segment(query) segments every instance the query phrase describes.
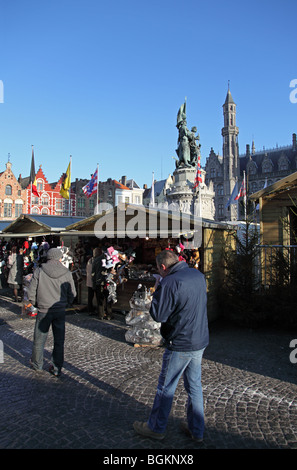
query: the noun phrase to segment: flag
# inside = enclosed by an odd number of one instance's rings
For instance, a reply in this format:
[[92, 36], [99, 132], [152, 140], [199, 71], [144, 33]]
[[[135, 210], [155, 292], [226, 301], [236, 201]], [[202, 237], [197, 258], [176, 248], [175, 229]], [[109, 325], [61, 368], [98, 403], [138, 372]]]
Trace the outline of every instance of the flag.
[[199, 183], [202, 183], [201, 165], [200, 162], [200, 154], [198, 157], [197, 166], [197, 170], [194, 182], [194, 184], [193, 188], [197, 188], [199, 185]]
[[69, 199], [69, 190], [71, 186], [71, 165], [70, 162], [67, 168], [65, 177], [63, 182], [62, 183], [60, 191], [61, 196], [66, 199]]
[[39, 197], [39, 194], [37, 190], [37, 184], [35, 170], [34, 154], [33, 145], [32, 147], [32, 156], [31, 163], [30, 176], [30, 180], [32, 192], [35, 196]]
[[85, 194], [87, 197], [88, 198], [94, 194], [98, 191], [98, 167], [92, 176], [91, 179], [82, 189]]
[[238, 191], [237, 187], [238, 189], [237, 183], [235, 183], [232, 193], [225, 207], [226, 208], [228, 208], [230, 205], [235, 203], [235, 198], [238, 192]]
[[[268, 185], [267, 181], [267, 177], [266, 177], [264, 185], [262, 189], [265, 189]], [[256, 209], [258, 212], [259, 208], [259, 202], [256, 206]]]
[[247, 196], [246, 195], [246, 190], [245, 183], [245, 179], [243, 179], [240, 189], [236, 197], [235, 196], [235, 200], [237, 200], [241, 197]]
[[153, 172], [152, 184], [150, 198], [150, 204], [154, 206], [155, 202], [154, 186], [154, 174]]

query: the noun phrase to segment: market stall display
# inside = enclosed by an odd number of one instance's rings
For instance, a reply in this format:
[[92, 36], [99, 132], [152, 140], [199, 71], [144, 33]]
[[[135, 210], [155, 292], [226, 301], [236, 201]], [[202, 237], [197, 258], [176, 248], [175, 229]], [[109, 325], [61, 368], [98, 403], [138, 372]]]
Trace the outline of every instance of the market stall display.
[[160, 334], [160, 323], [155, 322], [150, 315], [149, 311], [152, 299], [152, 294], [151, 289], [148, 289], [140, 283], [138, 288], [134, 293], [130, 301], [130, 310], [126, 316], [125, 320], [127, 325], [130, 327], [125, 334], [125, 338], [127, 342], [134, 343], [134, 345], [145, 345], [158, 346], [162, 345], [162, 338]]

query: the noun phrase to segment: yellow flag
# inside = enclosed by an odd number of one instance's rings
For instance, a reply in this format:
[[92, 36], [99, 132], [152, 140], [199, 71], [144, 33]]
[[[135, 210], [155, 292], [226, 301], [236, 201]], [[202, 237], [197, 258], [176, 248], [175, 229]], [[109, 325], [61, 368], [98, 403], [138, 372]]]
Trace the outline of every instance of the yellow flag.
[[68, 165], [65, 178], [61, 186], [61, 188], [60, 193], [63, 198], [68, 199], [69, 199], [69, 190], [71, 186], [71, 166], [69, 162], [69, 165]]

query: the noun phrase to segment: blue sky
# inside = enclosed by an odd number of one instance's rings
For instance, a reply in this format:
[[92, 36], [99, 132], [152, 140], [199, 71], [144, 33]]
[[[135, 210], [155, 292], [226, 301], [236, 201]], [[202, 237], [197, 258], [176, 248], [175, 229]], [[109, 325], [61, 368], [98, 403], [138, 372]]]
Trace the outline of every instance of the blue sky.
[[164, 178], [174, 171], [174, 159], [177, 140], [176, 118], [179, 107], [187, 96], [187, 127], [197, 126], [200, 137], [203, 166], [211, 148], [222, 154], [221, 129], [223, 125], [222, 106], [225, 100], [229, 79], [232, 96], [237, 105], [240, 154], [253, 139], [258, 150], [291, 144], [293, 132], [297, 132], [297, 104], [290, 101], [290, 82], [297, 77], [296, 45], [297, 41], [297, 0], [220, 1], [178, 0], [58, 0], [45, 1], [35, 0], [2, 0], [0, 23], [0, 77], [4, 90], [0, 111], [0, 170], [4, 171], [9, 152], [15, 175], [29, 176], [31, 160], [31, 145], [34, 144], [36, 172], [40, 163], [50, 183], [57, 180], [66, 169], [72, 154], [72, 178], [88, 178], [99, 163], [99, 179], [103, 181], [109, 177], [118, 179], [123, 175], [134, 179], [140, 186], [151, 183], [153, 171], [156, 179]]

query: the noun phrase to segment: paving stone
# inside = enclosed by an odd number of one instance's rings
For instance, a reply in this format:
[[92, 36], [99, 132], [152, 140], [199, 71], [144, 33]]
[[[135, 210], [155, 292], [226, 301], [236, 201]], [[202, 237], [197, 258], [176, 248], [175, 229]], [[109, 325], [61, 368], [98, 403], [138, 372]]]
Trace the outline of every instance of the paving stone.
[[20, 307], [0, 297], [0, 338], [4, 345], [4, 363], [0, 364], [1, 379], [0, 402], [5, 405], [0, 408], [0, 448], [5, 449], [181, 449], [256, 449], [297, 448], [297, 365], [289, 362], [291, 334], [267, 330], [245, 330], [218, 322], [210, 327], [210, 344], [205, 353], [202, 365], [202, 376], [206, 426], [203, 444], [199, 446], [179, 431], [180, 422], [185, 419], [186, 395], [181, 381], [178, 385], [164, 441], [145, 439], [135, 434], [132, 424], [134, 420], [146, 420], [152, 405], [161, 365], [163, 348], [135, 348], [124, 340], [126, 327], [123, 314], [116, 314], [112, 321], [103, 321], [85, 314], [67, 315], [66, 320], [65, 362], [61, 379], [54, 378], [48, 372], [53, 342], [51, 331], [46, 342], [44, 372], [39, 374], [30, 369], [30, 358], [35, 320], [20, 314]]

